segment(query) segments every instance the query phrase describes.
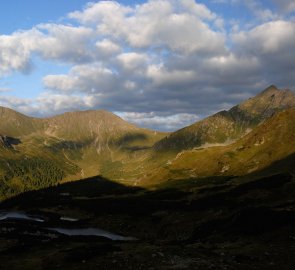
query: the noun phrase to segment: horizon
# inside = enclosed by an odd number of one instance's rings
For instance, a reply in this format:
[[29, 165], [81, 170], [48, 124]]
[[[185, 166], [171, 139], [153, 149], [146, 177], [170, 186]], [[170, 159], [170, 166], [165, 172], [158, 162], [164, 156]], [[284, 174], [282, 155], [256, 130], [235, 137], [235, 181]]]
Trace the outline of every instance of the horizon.
[[[0, 105], [0, 109], [1, 108], [12, 110], [22, 114], [28, 117], [34, 118], [41, 119], [51, 118], [63, 115], [68, 113], [91, 112], [89, 111], [98, 112], [105, 112], [110, 113], [116, 116], [121, 118], [123, 120], [140, 128], [152, 130], [151, 131], [166, 133], [172, 133], [179, 130], [189, 126], [192, 124], [196, 123], [212, 115], [209, 115], [202, 118], [198, 119], [194, 122], [188, 125], [177, 128], [179, 129], [169, 130], [162, 130], [150, 128], [145, 127], [135, 123], [129, 122], [115, 112], [113, 112], [103, 109], [91, 109], [77, 110], [65, 111], [60, 113], [54, 114], [50, 114], [46, 116], [34, 116], [14, 110], [13, 108], [5, 107]], [[295, 91], [293, 89], [285, 88], [279, 88], [275, 85], [271, 84], [256, 95], [258, 95], [262, 93], [271, 88], [275, 88], [279, 91], [290, 91], [294, 93], [295, 95]], [[256, 97], [252, 96], [248, 98], [248, 99]], [[241, 101], [242, 102], [246, 101], [247, 99], [246, 99]], [[221, 112], [220, 110], [216, 113]], [[235, 104], [234, 106], [235, 106], [239, 104]], [[233, 107], [229, 108], [230, 109]]]
[[295, 53], [295, 5], [293, 1], [287, 0], [258, 1], [228, 0], [196, 1], [192, 0], [108, 1], [96, 1], [92, 2], [81, 0], [70, 3], [66, 1], [27, 1], [13, 0], [1, 4], [0, 29], [0, 106], [7, 107], [33, 117], [47, 117], [72, 111], [105, 110], [114, 113], [129, 122], [141, 127], [162, 131], [172, 131], [191, 124], [221, 110], [228, 109], [242, 101], [260, 92], [272, 83], [280, 88], [295, 90], [295, 65], [291, 58]]

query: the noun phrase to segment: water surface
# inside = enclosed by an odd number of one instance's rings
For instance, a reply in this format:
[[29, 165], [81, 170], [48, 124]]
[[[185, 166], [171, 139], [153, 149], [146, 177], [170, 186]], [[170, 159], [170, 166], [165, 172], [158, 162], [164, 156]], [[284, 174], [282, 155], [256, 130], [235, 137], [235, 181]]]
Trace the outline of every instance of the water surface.
[[34, 216], [35, 215], [30, 215], [22, 212], [18, 212], [17, 211], [13, 212], [1, 212], [0, 215], [0, 221], [2, 220], [13, 219], [26, 220], [40, 222], [44, 222], [45, 220], [43, 218]]
[[73, 229], [61, 228], [57, 227], [59, 228], [48, 228], [48, 230], [54, 231], [65, 235], [72, 236], [98, 236], [105, 237], [112, 240], [117, 241], [133, 241], [137, 240], [136, 238], [132, 237], [127, 237], [119, 235], [103, 230], [95, 228], [79, 228]]

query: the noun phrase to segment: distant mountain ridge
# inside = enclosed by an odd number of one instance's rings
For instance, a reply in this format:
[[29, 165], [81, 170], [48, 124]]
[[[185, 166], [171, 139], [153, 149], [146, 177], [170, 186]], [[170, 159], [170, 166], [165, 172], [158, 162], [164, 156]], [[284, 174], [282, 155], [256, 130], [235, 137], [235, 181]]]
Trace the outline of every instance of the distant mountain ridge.
[[[138, 127], [125, 121], [112, 113], [101, 110], [70, 112], [47, 118], [39, 118], [29, 117], [4, 107], [0, 107], [0, 198], [1, 196], [1, 189], [5, 191], [3, 195], [13, 194], [36, 188], [44, 187], [58, 182], [84, 178], [90, 176], [101, 174], [111, 177], [121, 178], [121, 167], [142, 149], [150, 149], [154, 143], [167, 134]], [[54, 181], [50, 181], [50, 175], [54, 175]]]
[[155, 144], [154, 149], [157, 151], [173, 151], [178, 152], [182, 150], [198, 147], [206, 143], [211, 144], [232, 142], [244, 135], [256, 126], [272, 116], [277, 112], [290, 108], [295, 107], [295, 94], [289, 90], [279, 90], [276, 86], [272, 85], [256, 96], [245, 101], [227, 111], [222, 111], [215, 114], [184, 128], [172, 133]]
[[[287, 149], [284, 137], [291, 142], [295, 135], [292, 127], [286, 129], [286, 123], [293, 123], [293, 116], [295, 104], [295, 94], [289, 90], [280, 90], [272, 85], [256, 96], [245, 101], [227, 111], [222, 111], [184, 128], [170, 134], [159, 132], [138, 127], [125, 121], [112, 113], [101, 110], [94, 110], [70, 112], [47, 118], [36, 118], [27, 116], [4, 107], [0, 107], [0, 198], [8, 197], [28, 190], [37, 189], [63, 182], [99, 175], [129, 185], [136, 185], [154, 183], [158, 180], [163, 181], [181, 176], [189, 177], [193, 175], [196, 177], [231, 172], [237, 175], [242, 164], [237, 161], [229, 161], [223, 152], [237, 144], [241, 151], [233, 150], [235, 156], [242, 160], [240, 153], [247, 153], [248, 171], [241, 168], [241, 172], [246, 173], [250, 170], [254, 170], [292, 153], [293, 148]], [[259, 139], [258, 147], [247, 146], [250, 150], [244, 151], [243, 141], [249, 134], [250, 138], [263, 134], [266, 129], [265, 139]], [[272, 154], [268, 156], [264, 152], [271, 152], [259, 145], [260, 141], [269, 148], [274, 144], [277, 148], [278, 155]], [[252, 165], [251, 151], [256, 155], [255, 159], [259, 160], [259, 166]], [[218, 150], [203, 150], [208, 146], [224, 145]], [[274, 118], [277, 126], [283, 125], [282, 132], [273, 124], [266, 124]], [[282, 145], [276, 140], [281, 135]], [[269, 130], [268, 125], [276, 132]], [[280, 117], [275, 118], [281, 112]], [[265, 122], [265, 130], [262, 128]], [[284, 114], [285, 109], [288, 113]]]
[[136, 140], [142, 140], [144, 141], [150, 139], [149, 137], [156, 137], [164, 133], [154, 131], [138, 127], [125, 121], [113, 113], [101, 110], [94, 110], [70, 112], [47, 118], [39, 118], [29, 117], [4, 107], [0, 107], [0, 134], [6, 136], [22, 138], [23, 137], [32, 137], [37, 136], [43, 138], [55, 139], [63, 141], [67, 141], [83, 143], [91, 143], [98, 148], [104, 147], [108, 147], [112, 144], [124, 143], [124, 137], [129, 137], [126, 139], [130, 141], [130, 137], [134, 136]]

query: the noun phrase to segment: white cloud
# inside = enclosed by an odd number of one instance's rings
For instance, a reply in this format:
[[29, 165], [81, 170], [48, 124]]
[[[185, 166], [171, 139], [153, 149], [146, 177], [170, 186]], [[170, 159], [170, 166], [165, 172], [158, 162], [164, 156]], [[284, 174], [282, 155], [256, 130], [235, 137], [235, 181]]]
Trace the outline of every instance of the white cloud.
[[251, 30], [247, 32], [241, 32], [233, 36], [233, 40], [237, 43], [241, 51], [246, 49], [246, 53], [250, 52], [257, 55], [275, 54], [278, 53], [281, 55], [286, 53], [294, 56], [295, 44], [295, 22], [283, 21], [284, 20], [279, 20], [266, 23], [258, 26]]
[[168, 70], [164, 67], [161, 65], [150, 65], [148, 69], [147, 74], [148, 78], [150, 78], [153, 82], [155, 86], [163, 86], [167, 87], [176, 86], [180, 86], [184, 84], [189, 83], [193, 81], [197, 82], [197, 74], [192, 70]]
[[26, 99], [10, 96], [0, 96], [0, 102], [1, 106], [10, 108], [15, 109], [23, 113], [36, 113], [36, 111], [33, 105], [33, 100], [31, 99]]
[[159, 130], [172, 131], [178, 129], [196, 122], [200, 118], [195, 114], [190, 114], [184, 113], [171, 115], [167, 116], [163, 115], [158, 115], [153, 112], [148, 113], [126, 112], [116, 112], [118, 115], [128, 122], [147, 127]]
[[295, 63], [293, 60], [295, 53], [295, 22], [291, 21], [278, 20], [266, 23], [258, 26], [247, 32], [241, 32], [233, 36], [233, 40], [235, 44], [235, 48], [238, 55], [251, 58], [256, 58], [261, 66], [260, 73], [261, 79], [265, 80], [268, 84], [271, 82], [280, 85], [286, 85], [293, 88], [295, 84], [294, 72], [295, 68]]
[[221, 22], [217, 15], [212, 12], [203, 4], [199, 4], [192, 0], [183, 0], [179, 1], [173, 0], [151, 0], [141, 5], [138, 5], [133, 8], [123, 6], [116, 2], [110, 1], [102, 1], [88, 5], [84, 11], [70, 13], [69, 17], [79, 20], [83, 24], [96, 26], [99, 34], [112, 36], [113, 38], [126, 41], [131, 47], [142, 48], [162, 46], [166, 46], [172, 50], [178, 51], [193, 52], [197, 51], [214, 53], [219, 52], [224, 50], [224, 38], [223, 34], [212, 30], [203, 20], [213, 20], [218, 19], [217, 23], [220, 27]]
[[90, 109], [92, 106], [92, 99], [86, 96], [76, 95], [72, 95], [54, 94], [47, 92], [45, 92], [35, 99], [31, 99], [19, 98], [11, 96], [0, 96], [0, 102], [1, 106], [2, 106], [14, 109], [22, 113], [42, 117], [52, 115], [69, 111], [77, 110], [78, 107], [79, 110]]
[[89, 28], [83, 27], [75, 27], [62, 25], [50, 24], [43, 24], [38, 26], [39, 35], [35, 37], [32, 37], [32, 41], [36, 42], [35, 46], [34, 51], [41, 54], [43, 58], [52, 60], [58, 60], [66, 62], [75, 63], [85, 62], [93, 57], [93, 52], [89, 50], [88, 46], [93, 36], [93, 30]]
[[116, 78], [111, 70], [101, 66], [100, 64], [94, 63], [95, 64], [90, 64], [74, 66], [67, 75], [48, 75], [43, 78], [43, 82], [46, 88], [70, 93], [77, 92], [93, 94], [96, 93], [106, 93], [112, 90], [116, 85]]
[[124, 6], [114, 1], [100, 1], [97, 3], [91, 3], [87, 4], [85, 8], [82, 12], [80, 11], [76, 11], [69, 14], [69, 18], [78, 19], [81, 23], [86, 24], [95, 24], [95, 25], [102, 22], [106, 24], [111, 23], [111, 24], [115, 24], [116, 22], [120, 22], [124, 17], [127, 14], [132, 11], [132, 9]]
[[180, 1], [184, 9], [191, 12], [191, 14], [195, 15], [200, 18], [204, 19], [213, 20], [217, 18], [218, 16], [210, 10], [203, 4], [197, 3], [193, 0], [183, 0], [181, 1]]
[[28, 72], [31, 68], [31, 59], [34, 54], [39, 54], [43, 59], [55, 60], [72, 63], [79, 63], [87, 61], [94, 57], [93, 52], [88, 48], [88, 44], [91, 40], [93, 30], [85, 27], [74, 27], [62, 25], [50, 24], [41, 24], [30, 30], [17, 32], [10, 35], [0, 35], [0, 76], [3, 75], [8, 74], [12, 71], [17, 71]]
[[120, 46], [112, 41], [107, 39], [102, 39], [104, 40], [98, 41], [95, 44], [97, 51], [98, 55], [102, 57], [109, 57], [115, 55], [121, 51], [121, 50]]
[[117, 58], [119, 62], [123, 67], [125, 70], [138, 71], [138, 69], [140, 69], [144, 68], [147, 64], [148, 60], [148, 56], [144, 54], [140, 53], [130, 52], [126, 53], [123, 53], [117, 56]]
[[61, 113], [66, 111], [70, 111], [77, 110], [78, 107], [81, 110], [85, 109], [89, 109], [91, 105], [91, 102], [88, 97], [79, 95], [65, 95], [61, 94], [43, 93], [37, 100], [37, 104], [36, 109], [38, 108], [39, 112], [38, 110], [39, 115], [45, 115], [52, 114], [52, 110], [56, 113]]
[[31, 48], [32, 44], [29, 44], [25, 41], [28, 41], [24, 33], [17, 33], [11, 36], [7, 35], [0, 35], [0, 52], [1, 50], [0, 59], [0, 76], [8, 73], [11, 71], [18, 70], [26, 72], [30, 69], [31, 65], [30, 60]]

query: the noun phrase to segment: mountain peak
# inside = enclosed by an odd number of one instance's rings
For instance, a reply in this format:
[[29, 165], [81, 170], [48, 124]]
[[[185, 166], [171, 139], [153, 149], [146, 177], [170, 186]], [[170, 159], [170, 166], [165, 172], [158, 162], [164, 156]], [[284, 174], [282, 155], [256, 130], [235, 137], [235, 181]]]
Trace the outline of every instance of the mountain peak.
[[287, 89], [278, 89], [275, 85], [271, 85], [260, 93], [254, 97], [247, 100], [239, 104], [237, 107], [242, 110], [248, 113], [255, 115], [259, 115], [263, 118], [268, 117], [272, 115], [279, 110], [290, 108], [295, 106], [295, 94], [291, 91]]
[[280, 91], [280, 89], [275, 85], [270, 85], [270, 86], [263, 90], [260, 94], [266, 94], [267, 93]]
[[258, 98], [265, 97], [272, 97], [272, 98], [276, 96], [279, 97], [277, 96], [283, 97], [287, 96], [289, 97], [293, 96], [294, 99], [295, 95], [291, 90], [287, 89], [280, 89], [276, 86], [275, 85], [271, 85], [261, 92], [255, 97], [253, 98], [260, 97]]
[[173, 133], [167, 138], [160, 141], [155, 145], [155, 149], [162, 150], [174, 150], [178, 151], [200, 146], [207, 143], [212, 144], [229, 142], [241, 137], [249, 130], [271, 117], [278, 112], [287, 109], [295, 107], [295, 94], [290, 90], [285, 89], [283, 90], [278, 89], [275, 85], [271, 85], [256, 96], [249, 99], [235, 106], [228, 111], [221, 111], [212, 116], [206, 118], [180, 130]]

